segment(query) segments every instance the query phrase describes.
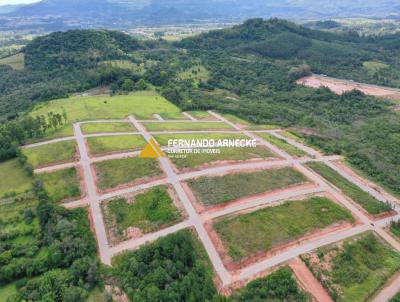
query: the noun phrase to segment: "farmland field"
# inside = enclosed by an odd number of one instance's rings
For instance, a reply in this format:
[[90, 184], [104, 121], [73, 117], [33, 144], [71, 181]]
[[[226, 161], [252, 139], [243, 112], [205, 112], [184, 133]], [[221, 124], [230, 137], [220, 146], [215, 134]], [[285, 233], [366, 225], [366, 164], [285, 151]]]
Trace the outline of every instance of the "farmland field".
[[178, 130], [194, 130], [192, 131], [199, 130], [226, 130], [233, 129], [225, 123], [219, 122], [193, 122], [167, 122], [143, 123], [148, 131], [155, 131]]
[[127, 184], [141, 178], [157, 176], [163, 174], [158, 164], [157, 160], [153, 159], [139, 158], [128, 158], [124, 159], [115, 159], [101, 162], [94, 164], [98, 181], [99, 188], [103, 190], [106, 189], [118, 187], [120, 185]]
[[95, 155], [109, 153], [113, 152], [132, 151], [136, 150], [145, 146], [146, 142], [142, 136], [138, 135], [123, 135], [119, 136], [111, 136], [91, 137], [87, 138], [87, 141], [91, 155]]
[[97, 123], [86, 123], [81, 125], [82, 132], [85, 134], [102, 133], [123, 132], [131, 132], [136, 131], [136, 130], [132, 124], [127, 122], [112, 122], [100, 123], [95, 122]]
[[59, 142], [40, 146], [31, 148], [23, 148], [22, 151], [24, 155], [28, 158], [28, 162], [35, 168], [49, 164], [53, 163], [60, 162], [72, 161], [76, 155], [76, 141], [64, 141], [63, 142]]
[[349, 197], [355, 202], [365, 209], [369, 214], [375, 215], [389, 211], [390, 211], [390, 206], [376, 199], [371, 195], [364, 191], [354, 184], [350, 182], [334, 170], [323, 163], [314, 162], [306, 165], [326, 179], [345, 193]]
[[285, 140], [278, 138], [270, 134], [266, 133], [257, 133], [258, 136], [262, 138], [281, 149], [288, 153], [290, 155], [298, 157], [307, 156], [307, 153], [286, 142]]
[[400, 267], [400, 253], [396, 251], [374, 233], [368, 232], [357, 237], [346, 240], [341, 244], [335, 244], [321, 248], [311, 253], [306, 254], [302, 256], [303, 260], [310, 268], [313, 273], [323, 284], [327, 289], [331, 296], [335, 301], [346, 302], [360, 302], [369, 301], [373, 296], [395, 272], [399, 271]]
[[62, 108], [64, 108], [68, 116], [69, 121], [77, 121], [103, 119], [114, 119], [125, 118], [131, 114], [140, 119], [153, 119], [152, 113], [158, 113], [168, 117], [178, 119], [182, 118], [181, 111], [174, 105], [161, 96], [153, 92], [137, 92], [132, 94], [112, 97], [107, 96], [81, 97], [78, 96], [65, 99], [54, 100], [49, 102], [45, 105], [41, 104], [36, 107], [31, 114], [32, 116], [45, 115], [49, 112], [57, 113], [61, 113]]
[[48, 193], [50, 198], [55, 202], [60, 202], [66, 199], [80, 197], [81, 193], [79, 179], [75, 168], [69, 168], [67, 169], [58, 171], [50, 173], [44, 173], [37, 175], [38, 179], [42, 181], [45, 189]]
[[229, 255], [236, 261], [258, 253], [270, 250], [277, 245], [293, 241], [310, 232], [327, 227], [335, 223], [347, 221], [354, 222], [350, 212], [325, 197], [313, 197], [305, 200], [289, 201], [281, 205], [269, 207], [249, 213], [241, 215], [218, 219], [214, 224], [215, 229], [228, 249]]
[[141, 232], [146, 233], [153, 232], [178, 221], [181, 216], [179, 211], [174, 204], [168, 192], [166, 187], [155, 187], [137, 195], [133, 198], [128, 200], [124, 198], [120, 198], [112, 200], [102, 209], [109, 228], [119, 236], [124, 236], [124, 232], [131, 227], [138, 228]]
[[33, 179], [32, 179], [22, 167], [20, 163], [19, 163], [17, 159], [13, 159], [0, 163], [0, 198], [6, 195], [14, 193], [19, 194], [17, 193], [22, 193], [26, 191], [31, 189]]
[[288, 187], [292, 185], [304, 183], [308, 181], [304, 175], [290, 167], [285, 167], [285, 168], [265, 170], [253, 172], [230, 174], [222, 176], [206, 177], [202, 177], [195, 179], [188, 180], [187, 183], [192, 190], [197, 200], [207, 206], [219, 204], [244, 197], [264, 193], [271, 191]]

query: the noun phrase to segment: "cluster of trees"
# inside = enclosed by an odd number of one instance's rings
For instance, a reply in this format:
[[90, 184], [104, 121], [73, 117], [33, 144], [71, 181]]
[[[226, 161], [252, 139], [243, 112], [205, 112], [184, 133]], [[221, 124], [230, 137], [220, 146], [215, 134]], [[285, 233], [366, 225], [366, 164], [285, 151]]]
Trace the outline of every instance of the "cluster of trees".
[[257, 301], [273, 300], [280, 301], [308, 301], [307, 296], [302, 292], [289, 268], [283, 268], [264, 278], [258, 279], [250, 283], [244, 288], [228, 298], [219, 295], [212, 280], [213, 271], [205, 257], [205, 252], [201, 247], [190, 231], [182, 231], [160, 239], [153, 243], [145, 246], [134, 252], [126, 252], [114, 260], [114, 265], [109, 274], [109, 279], [114, 281], [127, 294], [131, 301], [196, 301], [201, 302], [205, 301], [224, 302]]
[[111, 274], [112, 278], [118, 280], [118, 286], [123, 289], [131, 301], [210, 301], [218, 295], [212, 279], [212, 272], [199, 253], [199, 247], [190, 231], [182, 231], [160, 239], [151, 245], [147, 245], [134, 252], [128, 252], [115, 259]]
[[[0, 266], [0, 283], [7, 283], [18, 279], [17, 285], [18, 293], [9, 299], [12, 301], [72, 301], [84, 301], [87, 297], [90, 290], [98, 284], [99, 264], [96, 258], [96, 244], [88, 222], [86, 210], [81, 209], [69, 211], [52, 203], [39, 181], [34, 187], [35, 193], [39, 202], [34, 214], [39, 219], [40, 229], [39, 240], [36, 244], [36, 250], [32, 247], [24, 252], [20, 251], [8, 250], [11, 255], [4, 264]], [[23, 218], [30, 222], [32, 213], [26, 213]], [[37, 253], [39, 249], [44, 252], [40, 257]], [[40, 276], [32, 279], [33, 276]]]
[[34, 117], [27, 115], [22, 118], [2, 124], [0, 124], [0, 162], [16, 156], [18, 152], [18, 146], [25, 142], [28, 139], [43, 137], [46, 132], [50, 130], [55, 130], [66, 124], [68, 121], [66, 110], [62, 110], [62, 113], [57, 113], [49, 112], [46, 116], [42, 115]]

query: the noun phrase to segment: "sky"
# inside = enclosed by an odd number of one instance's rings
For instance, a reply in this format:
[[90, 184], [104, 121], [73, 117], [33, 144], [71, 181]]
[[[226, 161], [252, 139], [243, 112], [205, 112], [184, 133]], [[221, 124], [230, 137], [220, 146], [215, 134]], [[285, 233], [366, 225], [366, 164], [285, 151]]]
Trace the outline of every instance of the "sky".
[[31, 3], [41, 1], [39, 0], [0, 0], [0, 5], [15, 4], [20, 4]]

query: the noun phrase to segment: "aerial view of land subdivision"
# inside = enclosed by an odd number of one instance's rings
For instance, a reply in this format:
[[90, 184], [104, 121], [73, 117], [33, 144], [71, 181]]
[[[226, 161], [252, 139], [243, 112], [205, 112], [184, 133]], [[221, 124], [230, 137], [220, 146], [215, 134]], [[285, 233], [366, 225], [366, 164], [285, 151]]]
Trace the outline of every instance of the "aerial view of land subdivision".
[[395, 1], [280, 1], [208, 0], [204, 1], [114, 0], [0, 0], [0, 302], [54, 302], [316, 302], [400, 302], [400, 5]]

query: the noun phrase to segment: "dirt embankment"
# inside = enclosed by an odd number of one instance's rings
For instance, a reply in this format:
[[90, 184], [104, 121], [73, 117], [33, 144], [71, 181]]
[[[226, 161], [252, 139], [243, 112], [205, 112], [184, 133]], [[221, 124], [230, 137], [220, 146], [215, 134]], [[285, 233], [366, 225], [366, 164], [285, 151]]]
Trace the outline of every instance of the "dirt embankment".
[[400, 100], [400, 90], [387, 87], [366, 84], [350, 81], [337, 79], [329, 77], [314, 75], [302, 78], [297, 81], [297, 84], [313, 88], [327, 87], [333, 92], [340, 95], [346, 92], [353, 90], [358, 90], [368, 95], [385, 98], [389, 99]]

